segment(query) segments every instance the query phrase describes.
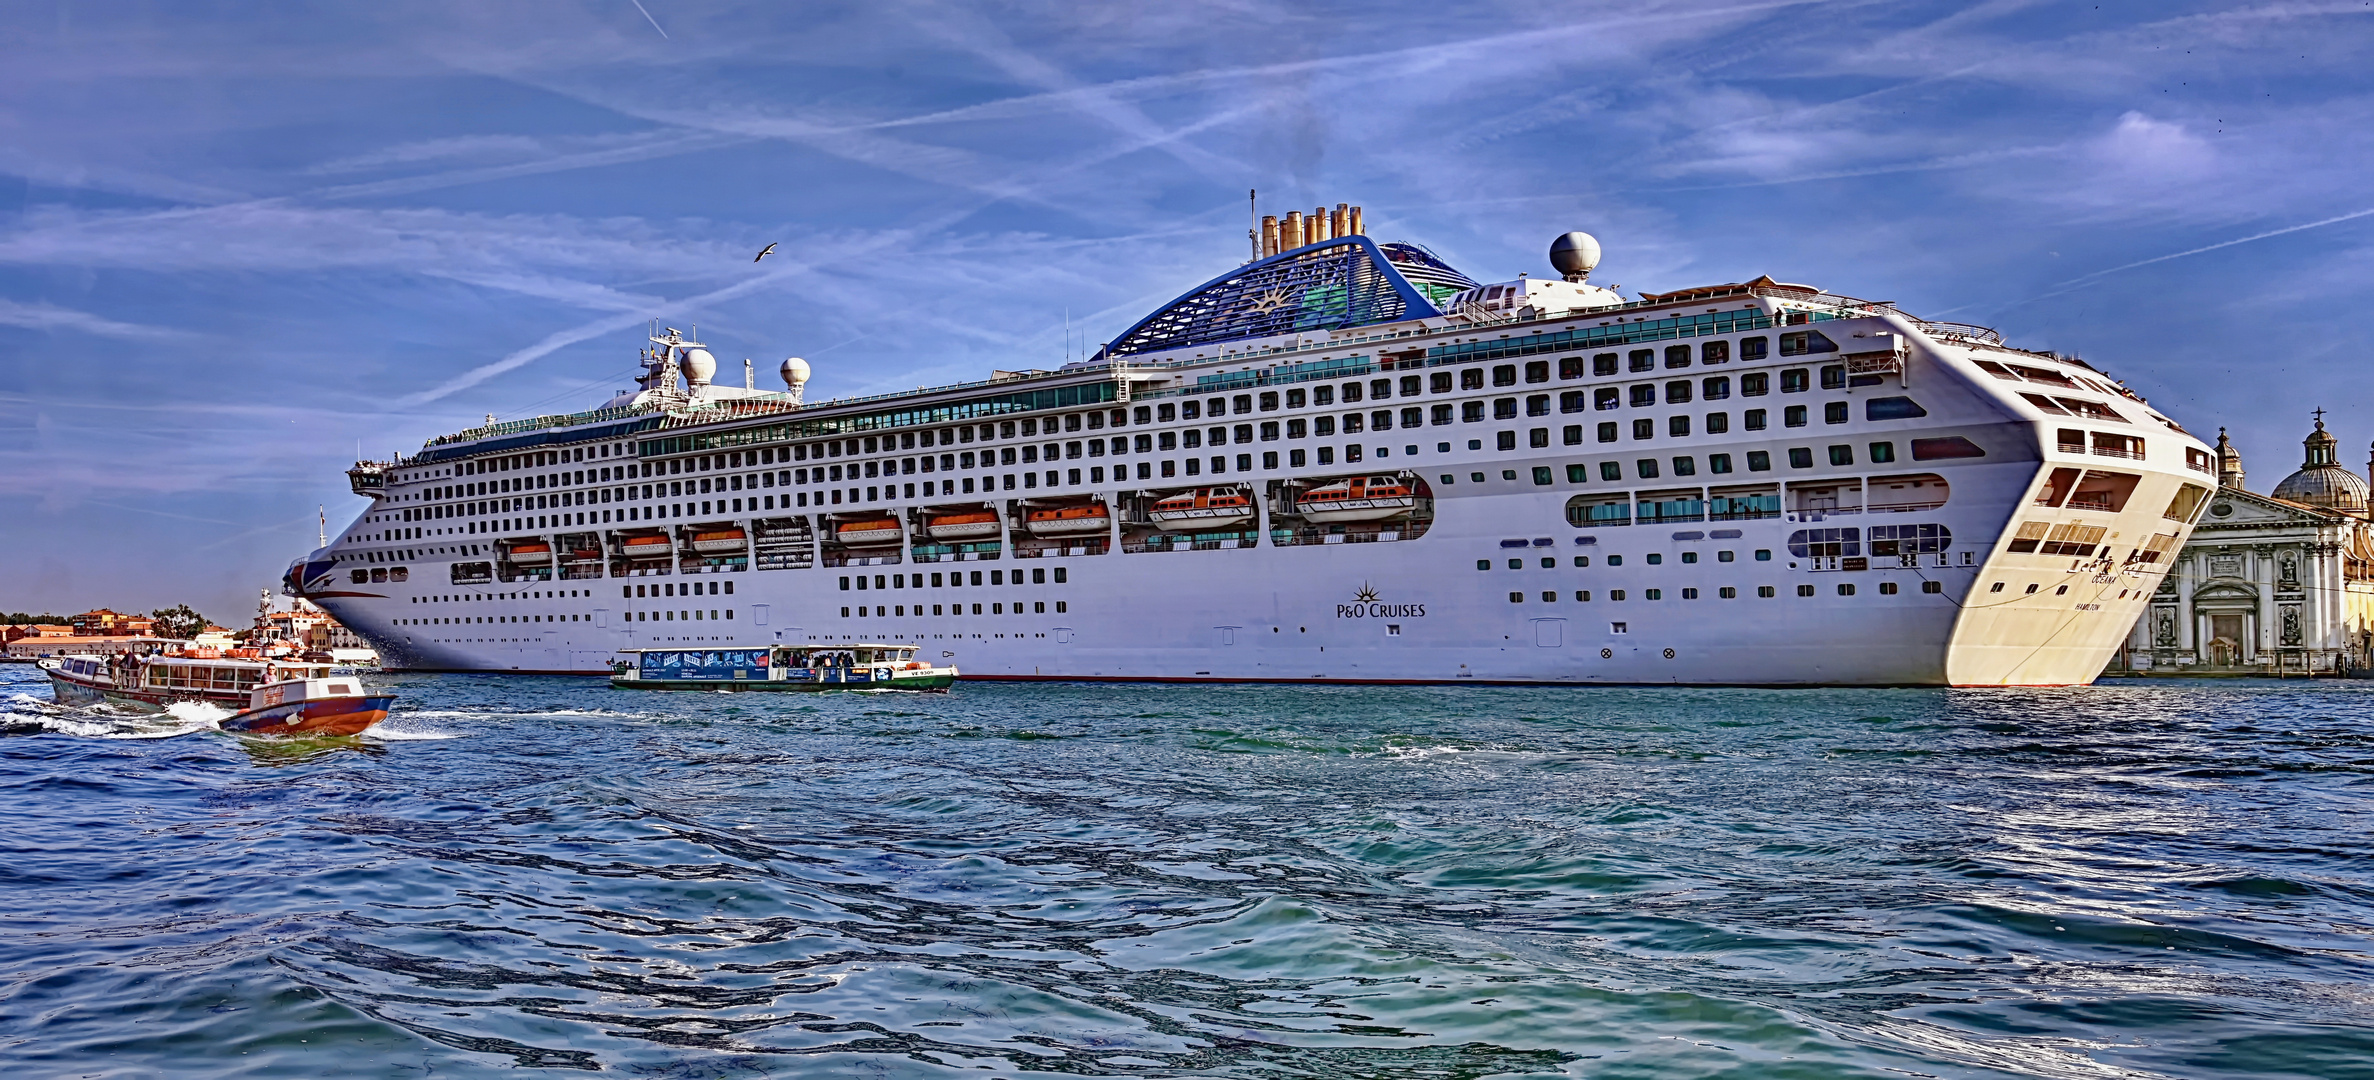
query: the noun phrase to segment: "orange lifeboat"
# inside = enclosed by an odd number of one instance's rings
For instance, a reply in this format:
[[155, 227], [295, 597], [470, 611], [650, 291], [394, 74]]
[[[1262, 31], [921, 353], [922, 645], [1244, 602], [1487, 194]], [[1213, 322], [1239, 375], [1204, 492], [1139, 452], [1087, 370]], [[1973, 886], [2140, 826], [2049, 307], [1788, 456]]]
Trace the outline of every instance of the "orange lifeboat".
[[746, 534], [739, 528], [699, 532], [692, 537], [691, 547], [697, 554], [723, 554], [740, 553], [746, 549]]
[[1241, 488], [1200, 488], [1170, 496], [1156, 502], [1148, 513], [1157, 527], [1165, 531], [1186, 531], [1229, 528], [1252, 522], [1255, 513], [1251, 497]]
[[1298, 511], [1308, 520], [1321, 523], [1362, 522], [1386, 519], [1406, 513], [1415, 506], [1415, 491], [1405, 479], [1394, 476], [1366, 476], [1340, 480], [1305, 491], [1297, 502]]
[[626, 538], [622, 545], [623, 554], [629, 559], [652, 559], [669, 557], [673, 552], [673, 546], [669, 538], [664, 536], [645, 535]]
[[893, 518], [878, 518], [842, 522], [836, 526], [835, 534], [840, 543], [854, 546], [877, 545], [895, 543], [900, 539], [901, 533], [899, 522]]
[[959, 541], [996, 537], [1000, 528], [997, 514], [989, 509], [932, 516], [927, 521], [926, 529], [929, 536], [935, 541]]
[[1033, 536], [1062, 536], [1082, 534], [1102, 534], [1109, 531], [1110, 512], [1101, 502], [1082, 505], [1029, 511], [1026, 520], [1026, 527]]
[[552, 561], [553, 554], [551, 546], [543, 542], [530, 542], [513, 546], [509, 550], [508, 559], [515, 564], [546, 564]]

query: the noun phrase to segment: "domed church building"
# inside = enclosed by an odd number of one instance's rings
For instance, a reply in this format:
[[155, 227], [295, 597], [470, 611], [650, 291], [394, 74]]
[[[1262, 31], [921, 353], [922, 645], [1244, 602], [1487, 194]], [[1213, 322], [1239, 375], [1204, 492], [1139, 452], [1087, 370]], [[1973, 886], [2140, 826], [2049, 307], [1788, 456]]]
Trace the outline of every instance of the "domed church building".
[[2131, 635], [2123, 657], [2125, 669], [2138, 674], [2366, 674], [2374, 671], [2374, 515], [2370, 515], [2370, 483], [2338, 462], [2336, 438], [2326, 431], [2319, 409], [2313, 431], [2304, 439], [2304, 462], [2264, 497], [2245, 490], [2241, 458], [2222, 429], [2216, 445], [2219, 486], [2207, 511]]

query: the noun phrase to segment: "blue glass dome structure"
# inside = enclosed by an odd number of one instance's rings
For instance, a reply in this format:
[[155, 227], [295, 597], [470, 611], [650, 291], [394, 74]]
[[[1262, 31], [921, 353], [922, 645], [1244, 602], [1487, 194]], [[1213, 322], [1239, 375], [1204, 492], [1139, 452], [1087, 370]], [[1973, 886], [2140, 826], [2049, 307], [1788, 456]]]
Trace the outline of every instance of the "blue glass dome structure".
[[1477, 284], [1419, 246], [1402, 243], [1378, 244], [1363, 234], [1321, 241], [1238, 267], [1193, 289], [1137, 323], [1102, 350], [1092, 362], [1197, 345], [1289, 333], [1334, 330], [1440, 314], [1440, 302]]

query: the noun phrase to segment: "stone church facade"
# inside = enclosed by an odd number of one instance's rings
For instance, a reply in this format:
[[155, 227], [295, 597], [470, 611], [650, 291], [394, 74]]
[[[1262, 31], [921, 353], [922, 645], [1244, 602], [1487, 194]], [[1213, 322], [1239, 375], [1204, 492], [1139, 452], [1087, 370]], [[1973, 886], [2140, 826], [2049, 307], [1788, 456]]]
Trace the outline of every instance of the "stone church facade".
[[2112, 667], [2137, 674], [2366, 674], [2374, 671], [2374, 517], [2369, 516], [2368, 482], [2336, 462], [2336, 439], [2325, 431], [2320, 417], [2306, 441], [2304, 465], [2264, 496], [2247, 491], [2239, 455], [2222, 430], [2217, 445], [2220, 488]]

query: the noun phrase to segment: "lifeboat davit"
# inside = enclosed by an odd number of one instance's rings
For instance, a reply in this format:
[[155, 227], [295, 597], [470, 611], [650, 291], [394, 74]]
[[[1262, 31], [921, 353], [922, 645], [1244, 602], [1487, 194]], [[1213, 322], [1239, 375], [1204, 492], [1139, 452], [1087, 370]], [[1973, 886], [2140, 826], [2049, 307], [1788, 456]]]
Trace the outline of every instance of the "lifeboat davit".
[[901, 536], [900, 525], [894, 517], [843, 522], [836, 526], [835, 534], [840, 544], [856, 546], [897, 543]]
[[996, 537], [1000, 529], [999, 517], [994, 511], [983, 510], [933, 516], [927, 520], [926, 531], [934, 541], [960, 541]]
[[673, 552], [673, 545], [666, 536], [643, 535], [626, 538], [622, 545], [623, 554], [630, 559], [668, 558]]
[[727, 554], [743, 552], [746, 547], [746, 534], [742, 529], [734, 529], [699, 532], [692, 537], [691, 547], [694, 552], [704, 554]]
[[514, 546], [509, 549], [508, 559], [515, 564], [546, 564], [551, 562], [553, 555], [551, 545], [540, 542], [533, 542]]
[[1157, 527], [1165, 531], [1188, 531], [1229, 528], [1251, 522], [1256, 514], [1252, 501], [1242, 488], [1203, 488], [1167, 497], [1155, 503], [1148, 514]]
[[1297, 501], [1298, 511], [1309, 521], [1321, 523], [1361, 522], [1386, 519], [1406, 513], [1415, 506], [1415, 493], [1408, 481], [1396, 476], [1369, 476], [1349, 478], [1308, 490]]
[[1029, 511], [1026, 521], [1026, 529], [1034, 536], [1060, 536], [1084, 534], [1103, 534], [1109, 532], [1110, 511], [1101, 503]]

